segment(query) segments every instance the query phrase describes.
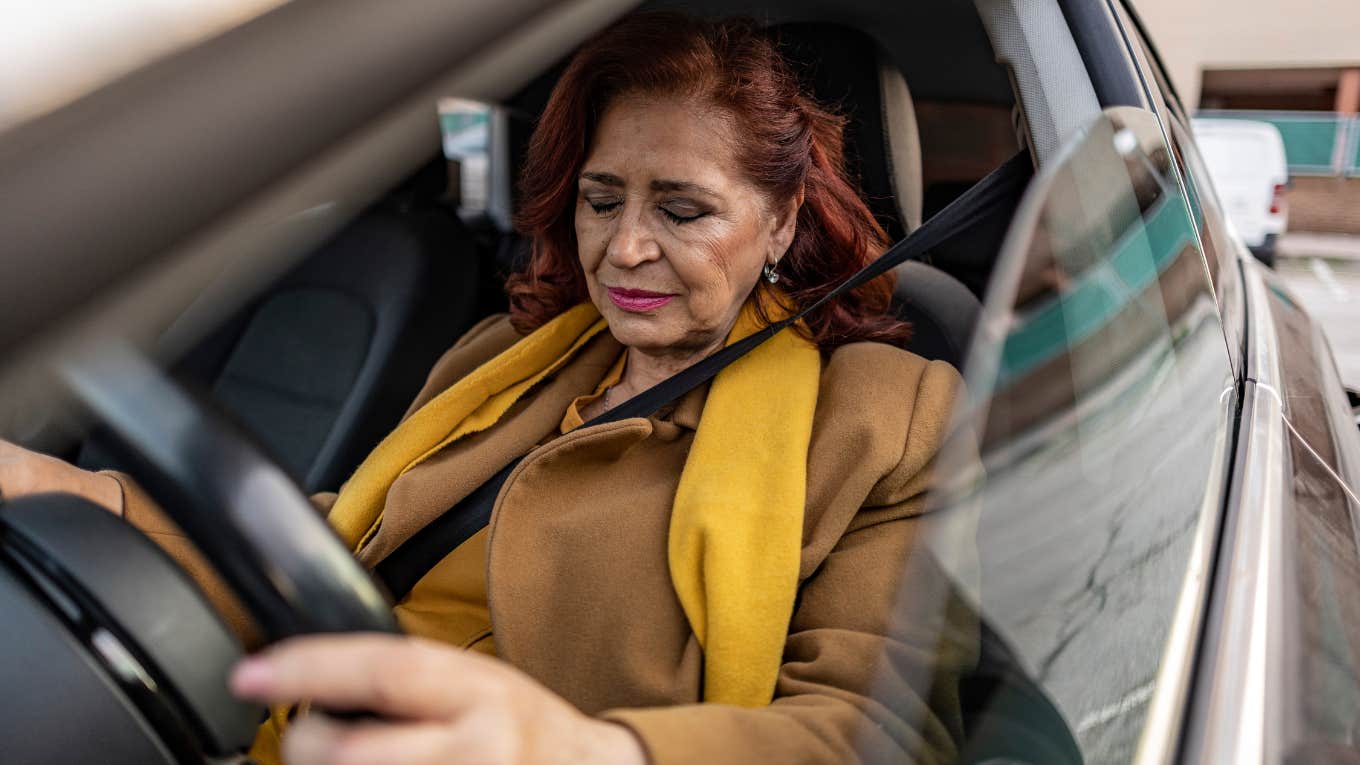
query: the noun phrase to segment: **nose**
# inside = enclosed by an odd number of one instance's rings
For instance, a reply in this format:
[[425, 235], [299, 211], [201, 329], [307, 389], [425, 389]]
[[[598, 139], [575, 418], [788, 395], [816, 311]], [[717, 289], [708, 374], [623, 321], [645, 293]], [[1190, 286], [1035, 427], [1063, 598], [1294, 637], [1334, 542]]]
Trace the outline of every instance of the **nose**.
[[606, 248], [606, 258], [615, 268], [630, 269], [660, 257], [659, 247], [644, 217], [642, 205], [626, 205], [621, 212]]

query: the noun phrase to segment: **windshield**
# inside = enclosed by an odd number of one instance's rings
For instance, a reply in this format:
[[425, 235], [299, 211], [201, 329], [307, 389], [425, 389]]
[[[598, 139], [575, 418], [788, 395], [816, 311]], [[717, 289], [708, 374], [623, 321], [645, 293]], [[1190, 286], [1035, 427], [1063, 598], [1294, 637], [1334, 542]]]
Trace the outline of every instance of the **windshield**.
[[59, 107], [132, 70], [226, 30], [282, 4], [285, 0], [198, 0], [188, 3], [177, 0], [122, 0], [113, 4], [83, 0], [51, 0], [42, 3], [16, 2], [3, 4], [0, 16], [0, 131]]
[[940, 495], [938, 554], [980, 613], [983, 672], [1027, 679], [1016, 686], [1020, 704], [974, 699], [971, 737], [998, 730], [998, 718], [1049, 739], [1051, 758], [1069, 735], [1086, 763], [1127, 762], [1139, 747], [1154, 700], [1160, 693], [1172, 627], [1194, 555], [1203, 509], [1216, 506], [1224, 475], [1224, 402], [1232, 384], [1224, 340], [1187, 206], [1176, 185], [1158, 123], [1147, 111], [1113, 109], [1067, 150], [1063, 162], [1032, 185], [1000, 260], [967, 370], [971, 411], [940, 468], [945, 489]]

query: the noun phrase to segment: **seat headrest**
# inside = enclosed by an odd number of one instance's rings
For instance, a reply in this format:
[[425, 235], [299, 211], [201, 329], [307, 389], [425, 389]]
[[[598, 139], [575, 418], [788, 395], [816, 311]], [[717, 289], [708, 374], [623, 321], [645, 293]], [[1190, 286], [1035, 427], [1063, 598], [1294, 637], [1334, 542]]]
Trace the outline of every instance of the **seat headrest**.
[[921, 224], [922, 181], [920, 141], [913, 103], [905, 78], [880, 45], [865, 33], [838, 24], [816, 23], [789, 23], [772, 28], [783, 54], [799, 73], [812, 95], [821, 103], [839, 109], [849, 120], [845, 134], [847, 166], [853, 178], [858, 181], [872, 210], [893, 239], [901, 238]]
[[896, 203], [907, 234], [921, 226], [923, 205], [923, 178], [921, 145], [914, 104], [906, 81], [899, 68], [885, 58], [881, 58], [879, 67], [883, 129], [889, 177], [894, 190]]

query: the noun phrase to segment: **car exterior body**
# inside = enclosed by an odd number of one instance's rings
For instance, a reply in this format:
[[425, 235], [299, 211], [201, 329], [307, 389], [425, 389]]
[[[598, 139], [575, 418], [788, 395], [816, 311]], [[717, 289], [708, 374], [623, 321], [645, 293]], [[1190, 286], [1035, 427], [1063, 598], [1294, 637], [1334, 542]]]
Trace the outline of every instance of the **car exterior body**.
[[1287, 231], [1288, 213], [1283, 194], [1289, 182], [1284, 145], [1279, 130], [1270, 124], [1258, 121], [1198, 118], [1192, 122], [1195, 135], [1232, 224], [1247, 246], [1265, 262], [1272, 264], [1278, 237]]
[[[1055, 710], [1054, 724], [1088, 762], [1345, 762], [1360, 744], [1360, 439], [1323, 334], [1275, 276], [1250, 256], [1179, 101], [1131, 7], [1112, 0], [952, 0], [884, 7], [874, 3], [686, 4], [694, 12], [853, 27], [883, 45], [913, 90], [927, 168], [939, 189], [985, 176], [952, 153], [952, 141], [976, 114], [1002, 115], [1000, 136], [1032, 159], [1035, 174], [989, 247], [935, 253], [932, 264], [974, 288], [983, 306], [963, 367], [968, 393], [957, 441], [941, 456], [936, 508], [944, 522], [932, 549], [1028, 683]], [[0, 137], [0, 239], [8, 243], [0, 267], [5, 436], [74, 457], [82, 448], [60, 425], [61, 400], [46, 383], [53, 360], [116, 335], [187, 378], [211, 369], [209, 389], [261, 433], [288, 421], [299, 435], [275, 450], [309, 488], [334, 488], [351, 462], [401, 410], [397, 372], [429, 365], [460, 327], [498, 306], [474, 280], [494, 281], [504, 230], [447, 228], [496, 222], [431, 223], [442, 258], [397, 279], [405, 251], [386, 250], [381, 269], [347, 246], [357, 225], [368, 235], [417, 212], [424, 226], [440, 214], [411, 173], [441, 153], [434, 106], [449, 94], [520, 110], [551, 80], [553, 68], [580, 40], [635, 6], [620, 1], [337, 4], [297, 0]], [[259, 388], [239, 381], [295, 364], [307, 380], [309, 357], [278, 352], [267, 342], [298, 326], [297, 315], [314, 318], [341, 348], [359, 348], [351, 380], [326, 418], [305, 418], [260, 402]], [[1036, 705], [979, 714], [970, 761], [986, 761], [988, 723], [1014, 724]], [[310, 264], [322, 255], [361, 274], [362, 284], [333, 285]], [[317, 295], [354, 294], [372, 288], [376, 310]], [[435, 302], [414, 296], [430, 281], [461, 288]]]

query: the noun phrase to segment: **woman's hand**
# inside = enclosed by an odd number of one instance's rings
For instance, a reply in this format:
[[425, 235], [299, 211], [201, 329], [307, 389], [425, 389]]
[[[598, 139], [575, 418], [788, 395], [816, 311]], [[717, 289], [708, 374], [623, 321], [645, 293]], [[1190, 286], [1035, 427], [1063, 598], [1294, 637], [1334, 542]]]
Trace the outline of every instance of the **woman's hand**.
[[590, 763], [643, 765], [647, 760], [637, 739], [624, 727], [590, 718], [533, 680], [501, 661], [416, 638], [372, 635], [300, 637], [276, 645], [238, 664], [230, 682], [236, 695], [272, 703], [310, 702], [319, 707], [336, 710], [370, 710], [383, 719], [343, 724], [320, 714], [305, 715], [291, 724], [283, 740], [283, 757], [287, 765], [368, 764], [414, 765], [460, 763]]
[[123, 502], [121, 485], [112, 476], [83, 470], [59, 459], [28, 450], [0, 438], [0, 499], [12, 499], [32, 494], [57, 491], [75, 494], [121, 515]]

